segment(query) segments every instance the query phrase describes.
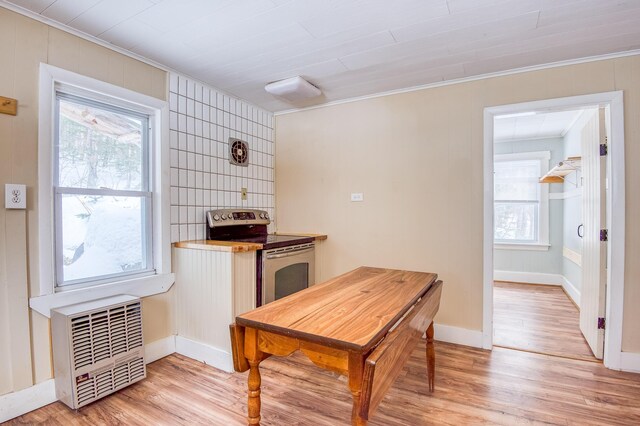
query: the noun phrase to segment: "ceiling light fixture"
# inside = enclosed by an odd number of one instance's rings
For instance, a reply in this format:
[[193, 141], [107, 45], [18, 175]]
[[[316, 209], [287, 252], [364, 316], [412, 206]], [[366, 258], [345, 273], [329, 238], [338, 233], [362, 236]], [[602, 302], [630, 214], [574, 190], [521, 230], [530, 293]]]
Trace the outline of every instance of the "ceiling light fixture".
[[269, 93], [283, 98], [290, 101], [297, 101], [316, 97], [322, 94], [321, 90], [301, 77], [298, 76], [270, 83], [265, 86], [265, 90]]

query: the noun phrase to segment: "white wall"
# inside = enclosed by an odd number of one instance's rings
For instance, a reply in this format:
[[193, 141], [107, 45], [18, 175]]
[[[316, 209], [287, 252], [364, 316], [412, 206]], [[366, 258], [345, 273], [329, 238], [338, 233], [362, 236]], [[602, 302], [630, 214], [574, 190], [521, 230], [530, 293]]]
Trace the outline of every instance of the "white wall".
[[[513, 250], [494, 248], [494, 269], [498, 271], [507, 271], [541, 273], [548, 274], [562, 274], [563, 218], [563, 205], [562, 200], [552, 199], [549, 202], [549, 249], [541, 251], [535, 250]], [[502, 154], [543, 151], [548, 151], [552, 154], [548, 165], [552, 167], [562, 160], [564, 155], [563, 138], [555, 138], [551, 139], [543, 139], [502, 142], [494, 144], [494, 155]], [[562, 185], [556, 184], [549, 184], [549, 194], [562, 192]]]
[[[283, 229], [326, 233], [330, 236], [323, 244], [321, 265], [324, 276], [333, 276], [361, 265], [384, 266], [438, 272], [445, 283], [437, 323], [473, 330], [481, 330], [483, 318], [483, 114], [486, 107], [623, 89], [625, 114], [626, 241], [623, 351], [640, 352], [640, 312], [636, 307], [640, 301], [640, 223], [636, 219], [640, 211], [640, 169], [634, 165], [640, 152], [640, 55], [491, 78], [312, 109], [276, 117], [277, 160], [276, 177], [278, 226]], [[364, 192], [364, 202], [349, 202], [350, 192]]]
[[[169, 80], [171, 164], [171, 242], [205, 238], [205, 212], [210, 209], [227, 208], [256, 208], [267, 210], [271, 218], [275, 217], [274, 184], [273, 114], [243, 101], [238, 100], [180, 75], [171, 74]], [[249, 143], [249, 167], [235, 166], [228, 161], [228, 137], [238, 138]], [[247, 200], [241, 200], [241, 188], [248, 188]]]

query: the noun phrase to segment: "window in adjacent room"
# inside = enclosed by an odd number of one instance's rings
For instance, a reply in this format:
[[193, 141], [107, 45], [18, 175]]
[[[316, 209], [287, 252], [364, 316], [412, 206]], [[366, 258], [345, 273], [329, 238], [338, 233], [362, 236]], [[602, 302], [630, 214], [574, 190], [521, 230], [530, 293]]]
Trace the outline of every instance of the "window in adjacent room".
[[494, 170], [494, 242], [498, 244], [543, 245], [548, 245], [548, 186], [539, 183], [539, 178], [548, 170], [549, 152], [530, 152], [514, 154], [500, 155], [495, 156]]
[[149, 148], [150, 117], [146, 114], [86, 97], [56, 91], [54, 117], [56, 129], [54, 135], [53, 167], [55, 266], [56, 283], [58, 287], [80, 284], [92, 284], [125, 279], [154, 272], [152, 233], [152, 210], [153, 200]]

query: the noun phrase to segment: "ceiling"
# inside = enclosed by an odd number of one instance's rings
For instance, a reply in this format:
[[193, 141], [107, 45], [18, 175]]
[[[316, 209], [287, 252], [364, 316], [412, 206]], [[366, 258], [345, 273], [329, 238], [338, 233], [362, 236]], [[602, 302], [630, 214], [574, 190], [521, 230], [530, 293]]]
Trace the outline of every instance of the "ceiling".
[[496, 117], [494, 124], [494, 142], [498, 143], [519, 140], [555, 138], [563, 137], [575, 123], [584, 110], [572, 110], [544, 113], [537, 113], [530, 115], [526, 115], [514, 114], [510, 116]]
[[[145, 57], [272, 111], [277, 111], [467, 77], [566, 60], [638, 49], [640, 44], [640, 0], [400, 0], [392, 2], [385, 0], [0, 0], [0, 4], [10, 3]], [[265, 92], [264, 84], [300, 74], [323, 90], [323, 97], [292, 105]]]

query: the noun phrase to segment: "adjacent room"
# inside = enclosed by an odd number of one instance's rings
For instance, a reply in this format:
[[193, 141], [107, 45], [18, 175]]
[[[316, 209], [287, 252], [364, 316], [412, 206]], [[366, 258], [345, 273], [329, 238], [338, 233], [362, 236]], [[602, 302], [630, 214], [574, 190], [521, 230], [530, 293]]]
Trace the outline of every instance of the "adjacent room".
[[0, 240], [0, 425], [368, 425], [391, 426], [498, 424], [640, 424], [640, 234], [640, 172], [634, 163], [640, 151], [640, 2], [613, 0], [407, 0], [402, 2], [334, 0], [0, 0]]
[[[582, 189], [591, 182], [592, 176], [584, 176], [582, 166], [582, 144], [594, 143], [594, 148], [599, 149], [600, 135], [595, 122], [598, 118], [598, 109], [593, 107], [576, 110], [545, 112], [532, 111], [496, 117], [494, 128], [494, 225], [495, 229], [494, 274], [494, 345], [515, 349], [586, 360], [603, 359], [597, 348], [591, 349], [580, 330], [580, 315], [582, 280], [582, 239], [584, 235]], [[583, 324], [590, 320], [597, 326], [597, 319], [584, 319]]]

